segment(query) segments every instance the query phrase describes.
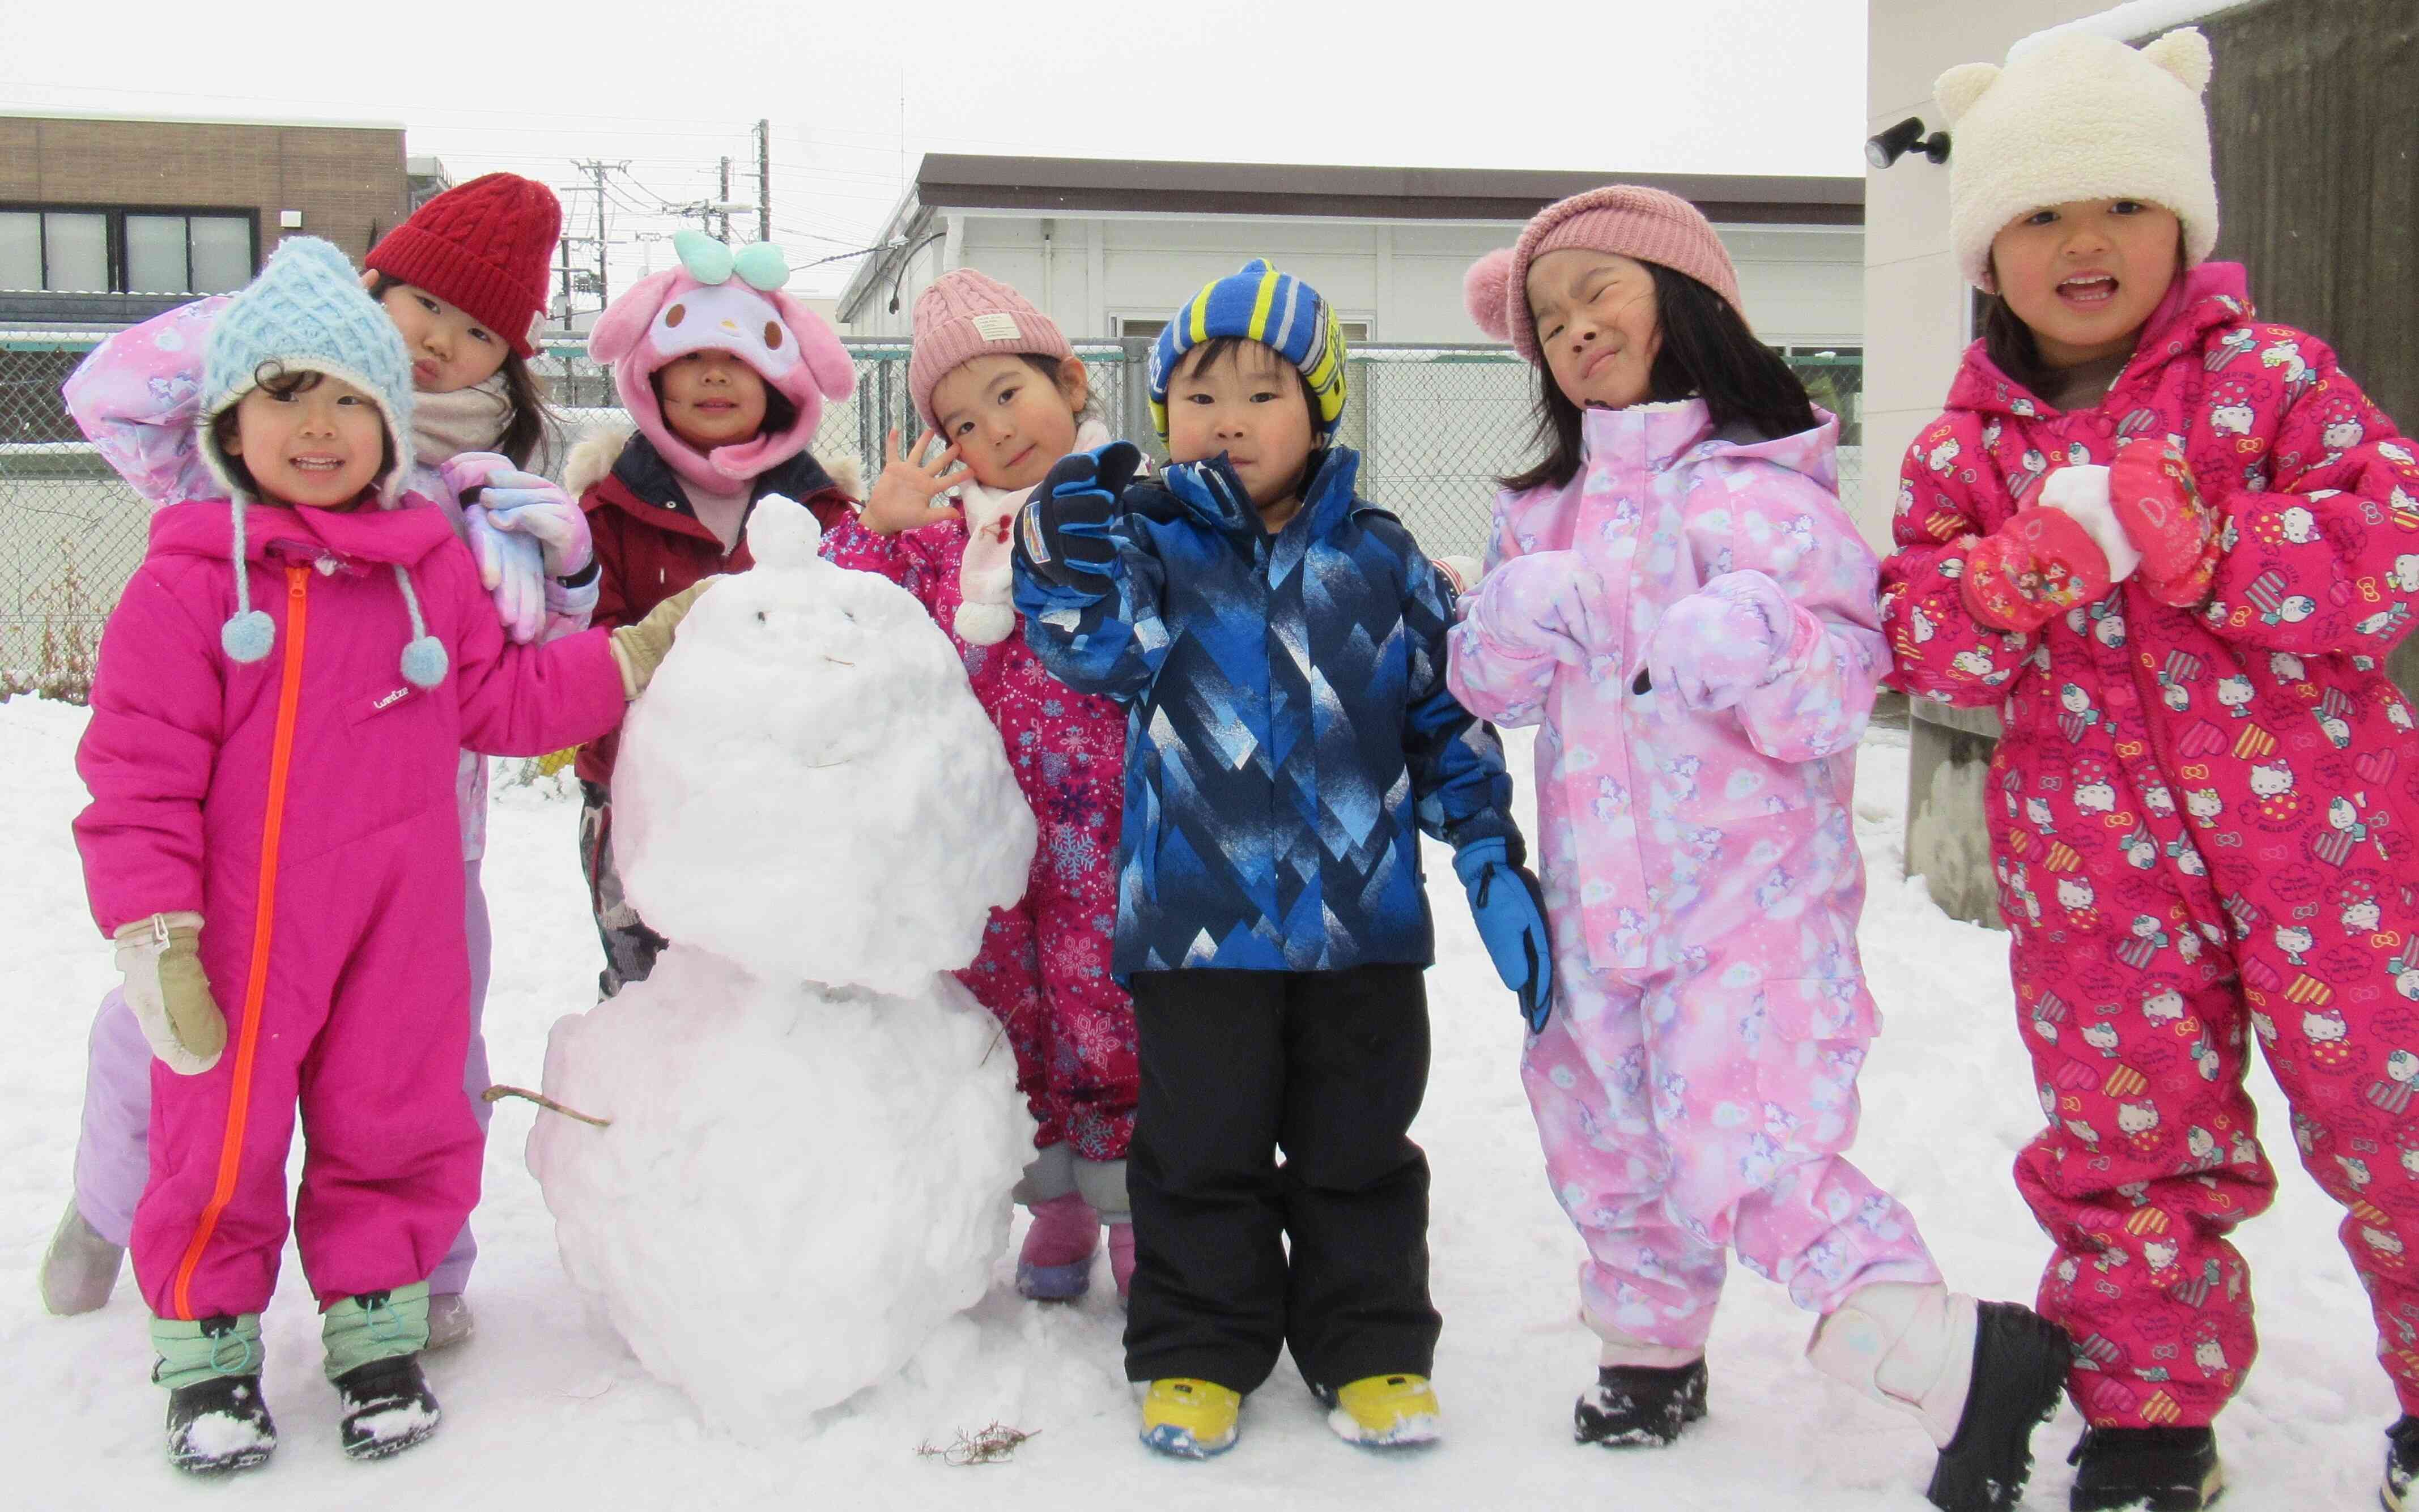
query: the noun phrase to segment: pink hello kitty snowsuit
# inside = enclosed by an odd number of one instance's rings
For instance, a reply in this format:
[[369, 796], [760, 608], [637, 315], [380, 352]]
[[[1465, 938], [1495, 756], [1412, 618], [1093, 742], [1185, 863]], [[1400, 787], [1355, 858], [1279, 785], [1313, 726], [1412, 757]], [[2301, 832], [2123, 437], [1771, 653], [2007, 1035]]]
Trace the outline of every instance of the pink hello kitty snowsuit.
[[[251, 602], [275, 621], [272, 654], [247, 665], [223, 654], [220, 631], [235, 604], [229, 504], [179, 503], [153, 516], [151, 547], [105, 629], [79, 769], [94, 797], [75, 824], [95, 918], [104, 935], [159, 911], [202, 912], [201, 962], [228, 1022], [227, 1048], [211, 1071], [188, 1077], [153, 1064], [150, 1178], [134, 1217], [131, 1246], [138, 1284], [156, 1317], [188, 1319], [259, 1311], [269, 1301], [286, 1229], [285, 1162], [298, 1100], [309, 1147], [293, 1222], [310, 1282], [322, 1302], [428, 1279], [478, 1197], [482, 1138], [459, 1083], [469, 1035], [470, 986], [455, 771], [461, 749], [533, 756], [593, 737], [619, 722], [623, 682], [602, 630], [535, 647], [508, 647], [470, 556], [438, 509], [409, 498], [399, 510], [246, 510]], [[408, 571], [431, 634], [444, 643], [452, 670], [433, 691], [416, 689], [397, 670], [409, 616], [391, 563]]]
[[[1702, 1352], [1732, 1246], [1753, 1270], [1784, 1283], [1798, 1305], [1826, 1314], [1865, 1284], [1939, 1280], [1909, 1214], [1842, 1157], [1857, 1124], [1857, 1075], [1879, 1020], [1862, 978], [1856, 939], [1864, 878], [1851, 824], [1855, 753], [1887, 656], [1874, 619], [1874, 560], [1836, 499], [1836, 425], [1773, 439], [1717, 433], [1702, 401], [1584, 412], [1582, 470], [1568, 483], [1499, 497], [1487, 572], [1452, 634], [1448, 686], [1473, 713], [1512, 725], [1536, 724], [1540, 876], [1554, 938], [1556, 1004], [1548, 1027], [1529, 1042], [1522, 1068], [1554, 1190], [1591, 1250], [1580, 1275], [1585, 1319], [1606, 1337]], [[1795, 607], [1795, 634], [1782, 671], [1726, 711], [1692, 713], [1667, 689], [1636, 690], [1650, 635], [1668, 608], [1724, 573], [1752, 571], [1771, 577]], [[1548, 552], [1602, 579], [1601, 643], [1582, 666], [1526, 650], [1537, 613], [1501, 564]]]
[[[1905, 458], [1883, 603], [1900, 683], [1914, 695], [2001, 711], [1987, 812], [2022, 1028], [2049, 1123], [2018, 1158], [2017, 1183], [2057, 1247], [2039, 1302], [2079, 1343], [2072, 1389], [2091, 1423], [2115, 1427], [2206, 1425], [2238, 1387], [2257, 1351], [2246, 1268], [2226, 1234], [2271, 1203], [2274, 1183], [2242, 1081], [2254, 1030], [2293, 1109], [2293, 1138], [2320, 1186], [2350, 1209], [2341, 1235], [2372, 1301], [2381, 1356], [2406, 1413], [2419, 1405], [2419, 736], [2383, 665], [2419, 601], [2419, 454], [2309, 335], [2255, 318], [2240, 266], [2206, 263], [2178, 279], [2105, 400], [2092, 410], [2055, 411], [1971, 347], [1942, 415]], [[1969, 539], [1997, 529], [2057, 466], [2110, 462], [2119, 440], [2146, 433], [2180, 445], [2223, 533], [2211, 599], [2194, 610], [2163, 606], [2134, 581], [2028, 634], [1995, 634], [1967, 614], [1958, 582]]]
[[1122, 819], [1126, 713], [1107, 697], [1077, 693], [1051, 675], [1018, 633], [992, 645], [968, 644], [954, 629], [969, 527], [958, 519], [883, 538], [851, 517], [825, 536], [822, 555], [839, 566], [887, 575], [920, 600], [963, 658], [973, 692], [997, 727], [1015, 775], [1040, 828], [1027, 894], [1012, 907], [993, 910], [979, 955], [957, 976], [1002, 1021], [1017, 1058], [1019, 1084], [1037, 1123], [1036, 1148], [1065, 1144], [1087, 1162], [1122, 1162], [1127, 1156], [1139, 1085], [1132, 999], [1112, 975], [1118, 837]]

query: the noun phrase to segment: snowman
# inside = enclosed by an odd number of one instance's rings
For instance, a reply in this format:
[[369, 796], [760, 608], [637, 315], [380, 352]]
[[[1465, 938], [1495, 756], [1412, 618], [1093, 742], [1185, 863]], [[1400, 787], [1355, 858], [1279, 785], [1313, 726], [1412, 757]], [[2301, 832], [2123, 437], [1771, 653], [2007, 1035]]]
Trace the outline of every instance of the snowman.
[[606, 1126], [541, 1112], [528, 1141], [567, 1275], [653, 1374], [685, 1391], [711, 1425], [759, 1442], [793, 1435], [818, 1413], [893, 1376], [988, 1291], [1033, 1131], [998, 1025], [950, 974], [977, 955], [990, 909], [1022, 895], [1037, 830], [952, 648], [911, 596], [885, 579], [819, 562], [811, 513], [767, 500], [748, 530], [757, 570], [721, 582], [698, 601], [655, 682], [626, 722], [615, 784], [616, 848], [631, 898], [672, 940], [649, 980], [553, 1027], [544, 1072], [547, 1095]]

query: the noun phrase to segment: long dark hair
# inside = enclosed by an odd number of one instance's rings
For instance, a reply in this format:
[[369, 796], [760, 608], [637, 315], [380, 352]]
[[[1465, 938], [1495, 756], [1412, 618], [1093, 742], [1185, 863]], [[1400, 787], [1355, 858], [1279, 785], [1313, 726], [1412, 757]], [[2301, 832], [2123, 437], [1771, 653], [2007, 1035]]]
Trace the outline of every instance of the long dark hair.
[[[1801, 381], [1780, 356], [1758, 341], [1736, 308], [1703, 283], [1661, 265], [1647, 263], [1656, 293], [1660, 346], [1649, 374], [1648, 403], [1669, 403], [1694, 397], [1703, 399], [1717, 428], [1742, 424], [1770, 437], [1799, 434], [1816, 426], [1813, 407]], [[1498, 480], [1503, 487], [1516, 491], [1567, 484], [1581, 467], [1582, 410], [1564, 394], [1551, 373], [1541, 361], [1535, 366], [1534, 442], [1545, 457], [1528, 470]]]
[[2028, 389], [2037, 390], [2043, 368], [2036, 339], [2030, 328], [2020, 318], [2002, 295], [1995, 293], [1983, 296], [1981, 325], [1985, 354], [2003, 374]]
[[[506, 344], [506, 354], [499, 371], [502, 378], [508, 407], [506, 420], [494, 448], [524, 468], [542, 442], [553, 414], [546, 399], [544, 385], [502, 332], [490, 332]], [[370, 297], [382, 302], [387, 292], [406, 285], [408, 282], [379, 271], [369, 290]]]

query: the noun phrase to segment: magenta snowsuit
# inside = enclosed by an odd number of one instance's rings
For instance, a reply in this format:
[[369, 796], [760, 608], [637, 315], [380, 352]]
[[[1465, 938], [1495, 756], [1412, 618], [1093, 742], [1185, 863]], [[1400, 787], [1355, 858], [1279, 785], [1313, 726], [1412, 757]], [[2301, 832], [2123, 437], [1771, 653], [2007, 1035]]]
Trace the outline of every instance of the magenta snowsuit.
[[[1852, 827], [1855, 753], [1886, 659], [1874, 615], [1874, 559], [1836, 499], [1835, 424], [1776, 439], [1718, 434], [1702, 401], [1584, 412], [1582, 470], [1567, 484], [1499, 496], [1487, 569], [1452, 634], [1447, 685], [1469, 710], [1507, 725], [1534, 725], [1541, 878], [1554, 940], [1556, 1003], [1547, 1028], [1529, 1041], [1522, 1067], [1554, 1191], [1591, 1251], [1580, 1274], [1584, 1318], [1602, 1336], [1693, 1353], [1703, 1350], [1729, 1250], [1823, 1314], [1868, 1282], [1939, 1279], [1907, 1212], [1843, 1158], [1858, 1120], [1856, 1077], [1879, 1020], [1863, 981], [1856, 938], [1864, 878]], [[1636, 691], [1649, 637], [1668, 608], [1724, 573], [1764, 573], [1795, 605], [1796, 627], [1783, 671], [1729, 710], [1691, 713], [1669, 691]], [[1584, 666], [1529, 650], [1539, 613], [1501, 564], [1549, 552], [1601, 578], [1608, 635]]]
[[[79, 768], [94, 799], [75, 823], [95, 918], [104, 934], [162, 910], [202, 912], [201, 961], [228, 1023], [227, 1049], [210, 1072], [188, 1077], [153, 1065], [149, 1177], [131, 1236], [137, 1280], [154, 1315], [179, 1320], [257, 1311], [269, 1302], [285, 1230], [285, 1166], [298, 1100], [308, 1147], [294, 1224], [308, 1277], [321, 1303], [427, 1279], [464, 1223], [480, 1189], [481, 1137], [459, 1084], [470, 1030], [456, 762], [461, 748], [531, 756], [593, 738], [619, 722], [622, 683], [604, 631], [531, 648], [508, 647], [470, 557], [439, 510], [416, 499], [394, 511], [246, 510], [251, 601], [276, 622], [273, 653], [248, 666], [223, 655], [219, 630], [235, 607], [228, 503], [183, 502], [153, 516], [151, 546], [105, 629]], [[402, 563], [452, 666], [434, 691], [417, 690], [398, 671], [410, 627], [392, 564]]]
[[920, 600], [961, 654], [973, 691], [999, 731], [1014, 774], [1039, 825], [1039, 838], [1026, 895], [1014, 906], [992, 910], [981, 953], [958, 977], [1004, 1024], [1017, 1058], [1019, 1085], [1037, 1122], [1037, 1149], [1065, 1143], [1082, 1159], [1110, 1163], [1126, 1159], [1138, 1088], [1132, 1000], [1110, 973], [1116, 913], [1116, 861], [1123, 802], [1126, 713], [1107, 698], [1075, 692], [1050, 675], [1018, 634], [991, 646], [970, 645], [951, 629], [962, 596], [960, 566], [969, 534], [963, 521], [948, 521], [885, 538], [851, 517], [825, 535], [822, 554], [838, 566], [883, 573]]
[[[1905, 458], [1883, 603], [1900, 681], [1911, 694], [2001, 713], [1986, 808], [2023, 1031], [2048, 1123], [2017, 1159], [2017, 1183], [2057, 1247], [2039, 1303], [2079, 1341], [2072, 1391], [2091, 1423], [2118, 1427], [2206, 1425], [2238, 1387], [2257, 1351], [2246, 1268], [2226, 1234], [2271, 1203], [2274, 1183], [2242, 1082], [2254, 1031], [2288, 1101], [2303, 1162], [2350, 1214], [2340, 1231], [2372, 1302], [2383, 1361], [2406, 1412], [2419, 1412], [2419, 747], [2411, 710], [2382, 669], [2419, 600], [2419, 455], [2310, 335], [2256, 319], [2239, 266], [2208, 264], [2184, 275], [2146, 326], [2133, 359], [2099, 407], [2059, 413], [1969, 349], [1944, 414]], [[1958, 582], [1968, 540], [1996, 530], [2057, 466], [2108, 463], [2119, 439], [2147, 434], [2179, 443], [2224, 532], [2211, 599], [2195, 610], [2162, 606], [2134, 581], [2028, 634], [1987, 631], [1965, 611]]]
[[[62, 389], [67, 409], [110, 466], [154, 509], [187, 500], [223, 497], [224, 490], [204, 463], [197, 442], [201, 365], [209, 329], [229, 297], [216, 296], [188, 303], [109, 337], [88, 355]], [[101, 1237], [123, 1245], [131, 1232], [133, 1211], [146, 1180], [151, 1050], [117, 988], [105, 994], [90, 1031], [86, 1086], [75, 1168], [77, 1209]], [[472, 978], [470, 1035], [463, 1085], [484, 1130], [488, 1105], [475, 1099], [490, 1080], [482, 1020], [490, 964], [491, 930], [480, 876], [485, 838], [486, 772], [484, 757], [465, 752], [456, 775], [465, 861], [465, 920]], [[468, 1223], [431, 1281], [434, 1292], [457, 1293], [463, 1291], [479, 1248]], [[445, 508], [457, 534], [464, 530], [461, 507], [434, 468], [417, 466], [408, 487]], [[586, 616], [550, 616], [544, 639], [586, 628]]]

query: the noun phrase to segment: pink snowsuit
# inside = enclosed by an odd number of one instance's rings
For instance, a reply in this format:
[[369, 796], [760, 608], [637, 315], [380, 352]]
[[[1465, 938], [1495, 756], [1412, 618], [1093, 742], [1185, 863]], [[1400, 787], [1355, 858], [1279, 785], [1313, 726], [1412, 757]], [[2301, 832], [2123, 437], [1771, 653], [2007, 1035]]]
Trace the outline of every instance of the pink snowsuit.
[[1016, 906], [993, 910], [980, 955], [958, 977], [1003, 1022], [1017, 1057], [1019, 1085], [1037, 1122], [1037, 1149], [1066, 1143], [1084, 1160], [1111, 1163], [1126, 1159], [1138, 1089], [1134, 1020], [1131, 999], [1110, 972], [1117, 906], [1115, 864], [1123, 806], [1126, 712], [1106, 697], [1076, 693], [1049, 674], [1018, 633], [993, 646], [970, 645], [951, 628], [962, 595], [960, 565], [969, 535], [963, 521], [952, 520], [885, 538], [850, 517], [825, 535], [822, 555], [839, 566], [882, 573], [917, 597], [961, 654], [974, 693], [998, 729], [1011, 765], [1040, 829], [1027, 893]]
[[[1835, 425], [1771, 440], [1717, 433], [1702, 401], [1584, 412], [1582, 470], [1567, 484], [1499, 496], [1485, 575], [1452, 634], [1447, 686], [1475, 714], [1511, 725], [1536, 725], [1540, 874], [1554, 940], [1556, 1002], [1547, 1028], [1529, 1041], [1522, 1068], [1554, 1191], [1591, 1251], [1580, 1275], [1584, 1318], [1606, 1338], [1701, 1353], [1733, 1246], [1753, 1271], [1784, 1283], [1798, 1305], [1826, 1314], [1864, 1284], [1939, 1279], [1909, 1214], [1843, 1158], [1857, 1121], [1856, 1077], [1879, 1021], [1862, 977], [1856, 938], [1864, 878], [1852, 827], [1855, 751], [1886, 659], [1873, 611], [1874, 560], [1836, 500]], [[1635, 690], [1650, 635], [1667, 609], [1724, 573], [1766, 573], [1796, 606], [1787, 669], [1722, 712], [1692, 713], [1667, 689]], [[1599, 573], [1610, 601], [1596, 619], [1615, 640], [1580, 666], [1529, 650], [1539, 611], [1497, 567], [1539, 553], [1570, 553], [1572, 570]]]
[[[1883, 603], [1900, 683], [1913, 695], [2001, 712], [1986, 810], [2021, 1024], [2048, 1124], [2017, 1159], [2017, 1184], [2057, 1246], [2039, 1303], [2079, 1344], [2072, 1391], [2092, 1424], [2115, 1427], [2206, 1425], [2239, 1386], [2257, 1351], [2246, 1270], [2226, 1233], [2271, 1204], [2274, 1183], [2242, 1082], [2254, 1031], [2288, 1101], [2303, 1164], [2350, 1213], [2340, 1233], [2371, 1299], [2382, 1359], [2406, 1412], [2419, 1412], [2419, 759], [2412, 712], [2382, 669], [2419, 600], [2419, 454], [2308, 334], [2256, 320], [2240, 267], [2210, 263], [2180, 278], [2103, 404], [2089, 410], [2056, 411], [1970, 348], [1943, 414], [1906, 456]], [[2027, 634], [1988, 631], [1965, 610], [1959, 581], [1970, 538], [1995, 531], [2057, 466], [2110, 462], [2119, 439], [2146, 433], [2180, 444], [2223, 533], [2211, 599], [2193, 610], [2161, 605], [2134, 580]]]
[[[314, 1292], [326, 1302], [427, 1279], [462, 1226], [479, 1192], [481, 1136], [459, 1086], [470, 1025], [455, 758], [463, 748], [532, 756], [593, 737], [619, 722], [622, 682], [603, 631], [532, 648], [508, 647], [471, 559], [439, 510], [414, 499], [397, 511], [246, 510], [251, 601], [276, 622], [274, 651], [258, 664], [238, 664], [222, 652], [219, 631], [234, 606], [229, 504], [183, 502], [153, 516], [151, 547], [105, 629], [79, 768], [94, 799], [75, 823], [95, 919], [104, 934], [160, 911], [202, 912], [201, 962], [228, 1021], [228, 1047], [212, 1071], [188, 1077], [153, 1065], [149, 1177], [131, 1241], [138, 1283], [155, 1316], [184, 1320], [260, 1310], [270, 1299], [285, 1230], [285, 1164], [298, 1099], [308, 1148], [294, 1225]], [[398, 671], [409, 621], [391, 563], [409, 572], [429, 628], [451, 658], [446, 680], [424, 693]]]
[[[230, 296], [216, 296], [190, 302], [109, 337], [90, 353], [62, 388], [67, 409], [106, 463], [155, 510], [184, 500], [223, 497], [224, 490], [204, 463], [197, 442], [200, 374], [208, 330]], [[90, 1033], [86, 1088], [75, 1168], [76, 1206], [87, 1222], [109, 1242], [125, 1244], [146, 1180], [151, 1049], [115, 987], [101, 1001]], [[491, 929], [481, 879], [487, 801], [485, 759], [466, 751], [456, 772], [465, 863], [465, 924], [470, 943], [471, 1031], [463, 1078], [483, 1131], [489, 1107], [476, 1096], [491, 1082], [482, 1024], [489, 971]], [[434, 1292], [463, 1291], [479, 1249], [468, 1223], [431, 1281]], [[459, 535], [466, 530], [462, 508], [435, 467], [415, 466], [408, 478], [408, 490], [440, 504]], [[550, 615], [542, 639], [585, 629], [587, 615]]]

